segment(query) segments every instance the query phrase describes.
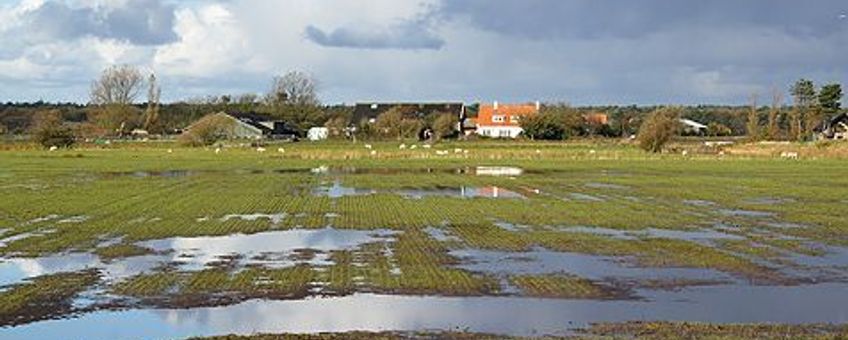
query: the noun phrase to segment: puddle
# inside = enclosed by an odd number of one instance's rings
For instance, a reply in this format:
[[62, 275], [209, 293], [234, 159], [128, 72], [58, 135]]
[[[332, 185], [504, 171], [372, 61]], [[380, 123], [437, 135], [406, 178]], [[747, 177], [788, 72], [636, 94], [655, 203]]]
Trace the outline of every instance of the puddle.
[[180, 170], [165, 170], [163, 171], [140, 171], [118, 172], [108, 172], [102, 173], [102, 177], [108, 178], [119, 177], [146, 178], [156, 177], [169, 178], [174, 178], [185, 177], [193, 175], [199, 173], [198, 171]]
[[[267, 219], [274, 225], [279, 225], [287, 215], [286, 213], [267, 214], [263, 213], [256, 213], [252, 214], [232, 214], [226, 215], [219, 220], [224, 222], [233, 219], [238, 219], [246, 221], [255, 221], [261, 219]], [[202, 221], [200, 218], [198, 221]]]
[[198, 270], [220, 261], [225, 257], [231, 258], [236, 254], [238, 258], [233, 259], [238, 265], [259, 265], [277, 267], [291, 266], [298, 262], [291, 257], [299, 250], [307, 249], [320, 252], [313, 259], [306, 262], [318, 265], [330, 264], [326, 257], [328, 251], [352, 249], [366, 243], [381, 241], [396, 234], [393, 230], [343, 230], [331, 228], [321, 229], [297, 229], [249, 234], [239, 234], [223, 236], [186, 238], [182, 237], [140, 242], [139, 246], [150, 248], [158, 252], [169, 252], [172, 261], [180, 262], [179, 268], [183, 270]]
[[711, 201], [703, 200], [684, 200], [683, 203], [687, 205], [695, 206], [700, 207], [713, 207], [719, 205], [716, 203]]
[[319, 186], [312, 191], [313, 195], [333, 198], [337, 198], [349, 196], [356, 196], [371, 195], [382, 193], [396, 194], [411, 199], [420, 199], [433, 196], [440, 197], [471, 198], [492, 198], [515, 199], [524, 199], [526, 197], [516, 192], [496, 186], [478, 187], [465, 187], [467, 186], [455, 187], [412, 188], [404, 189], [382, 190], [348, 187], [343, 185], [338, 181], [334, 181], [332, 185]]
[[571, 227], [558, 228], [559, 231], [571, 232], [588, 233], [607, 236], [622, 239], [634, 240], [641, 238], [663, 238], [693, 241], [723, 239], [744, 240], [745, 238], [741, 236], [725, 233], [719, 231], [706, 229], [688, 230], [681, 230], [661, 229], [651, 228], [639, 230], [625, 230], [597, 227], [575, 226]]
[[778, 205], [788, 203], [793, 203], [797, 201], [795, 199], [787, 198], [763, 197], [758, 197], [760, 198], [755, 198], [744, 201], [745, 203], [759, 205]]
[[755, 211], [750, 210], [734, 209], [721, 209], [717, 211], [723, 215], [731, 217], [737, 217], [760, 218], [764, 218], [773, 217], [777, 215], [771, 212]]
[[[393, 230], [340, 230], [332, 228], [310, 230], [301, 229], [267, 232], [247, 235], [241, 234], [212, 237], [173, 238], [139, 242], [135, 245], [153, 249], [156, 254], [114, 259], [106, 263], [91, 253], [72, 253], [36, 258], [12, 258], [0, 259], [0, 286], [18, 283], [27, 278], [64, 272], [73, 272], [95, 268], [100, 269], [105, 281], [118, 280], [145, 272], [149, 272], [164, 265], [176, 263], [179, 270], [200, 270], [210, 265], [218, 264], [223, 260], [232, 260], [234, 265], [260, 265], [268, 267], [286, 267], [301, 263], [324, 265], [332, 263], [327, 259], [328, 251], [352, 249], [366, 243], [381, 241], [396, 234]], [[317, 252], [314, 257], [308, 258], [296, 255], [303, 253], [307, 249]]]
[[608, 183], [593, 182], [589, 182], [589, 183], [584, 184], [585, 187], [599, 189], [625, 190], [630, 189], [630, 188], [626, 186]]
[[750, 287], [718, 286], [691, 288], [676, 292], [658, 291], [647, 292], [645, 300], [605, 301], [503, 297], [447, 297], [358, 294], [342, 297], [275, 301], [253, 300], [229, 306], [187, 309], [163, 309], [95, 312], [77, 318], [45, 321], [3, 329], [2, 336], [12, 338], [75, 338], [98, 339], [133, 338], [180, 338], [232, 334], [344, 332], [351, 331], [377, 331], [456, 330], [518, 336], [565, 335], [592, 322], [615, 322], [645, 320], [658, 320], [727, 323], [848, 323], [848, 311], [844, 307], [844, 301], [848, 300], [848, 286], [833, 284], [815, 285], [783, 287]]
[[567, 273], [594, 280], [605, 280], [612, 279], [629, 281], [634, 280], [678, 279], [696, 280], [737, 281], [732, 276], [715, 270], [684, 268], [648, 268], [629, 265], [627, 258], [619, 257], [589, 255], [576, 253], [556, 252], [541, 248], [536, 248], [528, 252], [511, 252], [469, 249], [452, 250], [450, 254], [464, 260], [457, 267], [476, 272], [499, 274], [536, 274]]
[[571, 199], [579, 201], [597, 202], [601, 202], [605, 201], [604, 199], [599, 197], [587, 194], [581, 193], [571, 193], [567, 195]]
[[505, 230], [515, 232], [521, 232], [530, 230], [530, 227], [525, 225], [520, 225], [507, 222], [503, 221], [496, 221], [492, 223], [498, 227]]

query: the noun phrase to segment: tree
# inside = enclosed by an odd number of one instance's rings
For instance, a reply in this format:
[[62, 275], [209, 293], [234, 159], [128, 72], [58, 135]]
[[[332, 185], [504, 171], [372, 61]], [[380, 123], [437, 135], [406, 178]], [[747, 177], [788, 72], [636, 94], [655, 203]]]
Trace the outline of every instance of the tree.
[[815, 105], [816, 97], [815, 85], [812, 81], [805, 79], [799, 79], [790, 89], [794, 102], [794, 106], [793, 111], [790, 116], [790, 135], [793, 140], [799, 141], [804, 139], [805, 133], [811, 129], [807, 124], [803, 124], [808, 115], [811, 107]]
[[519, 123], [523, 130], [523, 134], [529, 138], [535, 140], [561, 140], [567, 137], [565, 124], [562, 116], [556, 112], [551, 110], [546, 110], [538, 114], [522, 118]]
[[819, 105], [821, 108], [823, 114], [828, 118], [833, 116], [839, 113], [841, 109], [841, 99], [843, 95], [841, 85], [837, 83], [825, 85], [821, 88], [818, 98]]
[[147, 107], [145, 113], [144, 122], [142, 126], [146, 131], [155, 132], [159, 129], [159, 102], [161, 94], [161, 89], [158, 85], [156, 79], [155, 74], [151, 74], [148, 83], [148, 98]]
[[641, 148], [647, 151], [656, 153], [661, 151], [666, 143], [672, 139], [672, 137], [678, 134], [680, 129], [680, 109], [669, 107], [662, 107], [652, 112], [643, 122], [639, 130], [637, 139]]
[[452, 114], [448, 113], [436, 113], [437, 117], [435, 119], [432, 124], [434, 134], [437, 139], [454, 137], [458, 131], [459, 119], [458, 117]]
[[319, 106], [320, 102], [317, 96], [317, 81], [306, 73], [298, 71], [291, 71], [282, 76], [278, 76], [273, 79], [271, 91], [268, 95], [267, 100], [273, 105], [281, 105], [285, 104], [294, 105], [304, 105]]
[[103, 71], [98, 79], [93, 82], [91, 88], [91, 104], [98, 105], [117, 104], [128, 105], [133, 103], [143, 87], [143, 79], [141, 74], [136, 67], [128, 65], [116, 65], [108, 68]]
[[748, 113], [747, 118], [746, 129], [748, 137], [751, 141], [757, 141], [759, 138], [759, 118], [757, 104], [757, 95], [753, 94], [750, 99], [750, 104]]
[[767, 131], [768, 139], [773, 141], [780, 139], [780, 126], [779, 128], [780, 111], [783, 101], [783, 94], [775, 88], [772, 92], [772, 101], [771, 106], [768, 113]]
[[223, 115], [217, 114], [209, 114], [191, 125], [189, 129], [179, 136], [179, 142], [184, 145], [191, 146], [204, 146], [211, 145], [219, 140], [223, 139], [232, 134], [235, 127], [235, 122], [231, 119]]
[[31, 131], [34, 139], [44, 147], [68, 147], [74, 144], [75, 137], [72, 129], [63, 123], [61, 112], [57, 110], [48, 110], [35, 113], [34, 124]]
[[728, 136], [732, 135], [732, 130], [725, 125], [717, 122], [710, 122], [707, 127], [707, 135], [712, 137], [723, 136]]
[[117, 104], [109, 104], [90, 108], [90, 114], [89, 119], [109, 134], [120, 136], [139, 126], [141, 114], [141, 110], [133, 106]]
[[327, 121], [324, 126], [328, 129], [329, 137], [339, 137], [344, 136], [345, 130], [348, 126], [347, 121], [344, 117], [335, 117], [328, 120]]
[[274, 116], [287, 122], [302, 135], [308, 129], [315, 126], [322, 126], [325, 122], [323, 113], [320, 107], [320, 102], [317, 96], [317, 81], [305, 73], [297, 71], [293, 71], [273, 79], [271, 90], [266, 96], [266, 101], [269, 105]]

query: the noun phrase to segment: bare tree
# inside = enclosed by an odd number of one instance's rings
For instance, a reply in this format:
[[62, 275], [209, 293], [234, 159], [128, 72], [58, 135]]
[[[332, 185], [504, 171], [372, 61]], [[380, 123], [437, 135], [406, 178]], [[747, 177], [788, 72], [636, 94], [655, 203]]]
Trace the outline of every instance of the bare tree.
[[748, 113], [747, 122], [746, 127], [748, 136], [751, 141], [757, 141], [759, 138], [759, 119], [757, 103], [757, 94], [752, 94], [750, 98], [750, 105]]
[[136, 67], [129, 65], [115, 65], [106, 69], [101, 73], [100, 78], [96, 80], [92, 83], [90, 97], [92, 104], [99, 105], [117, 104], [124, 105], [132, 104], [141, 91], [144, 82], [141, 73]]
[[161, 93], [161, 89], [158, 84], [156, 79], [155, 74], [151, 73], [148, 83], [148, 100], [143, 127], [146, 130], [150, 131], [156, 128], [159, 120], [159, 104]]
[[780, 135], [779, 118], [780, 120], [780, 112], [783, 102], [783, 95], [778, 89], [773, 89], [772, 94], [772, 101], [770, 109], [768, 115], [768, 138], [773, 141], [779, 139]]
[[271, 104], [278, 105], [286, 104], [314, 106], [320, 105], [317, 95], [317, 89], [318, 85], [316, 80], [306, 73], [298, 71], [291, 71], [282, 76], [274, 77], [272, 87], [267, 99]]

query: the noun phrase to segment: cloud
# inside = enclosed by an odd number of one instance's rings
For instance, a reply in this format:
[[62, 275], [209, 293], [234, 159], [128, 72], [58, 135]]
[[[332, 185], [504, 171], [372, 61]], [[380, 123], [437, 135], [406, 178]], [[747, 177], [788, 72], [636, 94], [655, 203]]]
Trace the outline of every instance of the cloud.
[[429, 28], [429, 24], [423, 21], [405, 21], [401, 23], [383, 28], [364, 29], [357, 27], [342, 27], [328, 32], [309, 24], [305, 30], [305, 35], [308, 40], [325, 47], [336, 47], [370, 49], [407, 49], [412, 50], [427, 49], [438, 50], [444, 46], [445, 41], [433, 33]]
[[156, 45], [174, 41], [177, 37], [173, 30], [175, 6], [156, 0], [127, 0], [111, 6], [97, 5], [74, 7], [64, 2], [46, 2], [19, 15], [19, 25], [12, 31], [19, 35], [29, 43], [35, 43], [91, 37], [120, 40], [139, 45]]

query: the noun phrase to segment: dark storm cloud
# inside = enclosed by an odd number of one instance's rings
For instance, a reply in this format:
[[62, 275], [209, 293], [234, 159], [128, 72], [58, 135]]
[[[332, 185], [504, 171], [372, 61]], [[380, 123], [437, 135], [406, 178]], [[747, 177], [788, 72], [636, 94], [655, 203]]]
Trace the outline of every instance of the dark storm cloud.
[[843, 0], [823, 0], [811, 2], [792, 0], [718, 0], [704, 1], [648, 0], [635, 1], [617, 0], [444, 0], [437, 13], [444, 18], [468, 18], [473, 25], [483, 29], [505, 34], [537, 39], [618, 37], [623, 38], [638, 38], [651, 33], [679, 28], [707, 27], [728, 28], [765, 27], [796, 35], [815, 37], [827, 36], [844, 30], [845, 22], [838, 20], [840, 15], [848, 11], [848, 4]]
[[122, 6], [114, 8], [71, 7], [63, 2], [47, 2], [37, 9], [29, 12], [22, 18], [24, 25], [19, 29], [28, 41], [48, 41], [75, 39], [87, 36], [124, 40], [137, 45], [158, 45], [175, 41], [177, 37], [173, 29], [175, 17], [175, 9], [173, 5], [164, 4], [158, 0], [131, 0]]
[[322, 46], [367, 49], [427, 49], [436, 50], [441, 48], [445, 44], [444, 40], [433, 33], [429, 28], [429, 24], [424, 20], [416, 20], [414, 21], [406, 21], [389, 27], [365, 29], [341, 27], [329, 32], [311, 25], [306, 27], [305, 34], [307, 39]]

